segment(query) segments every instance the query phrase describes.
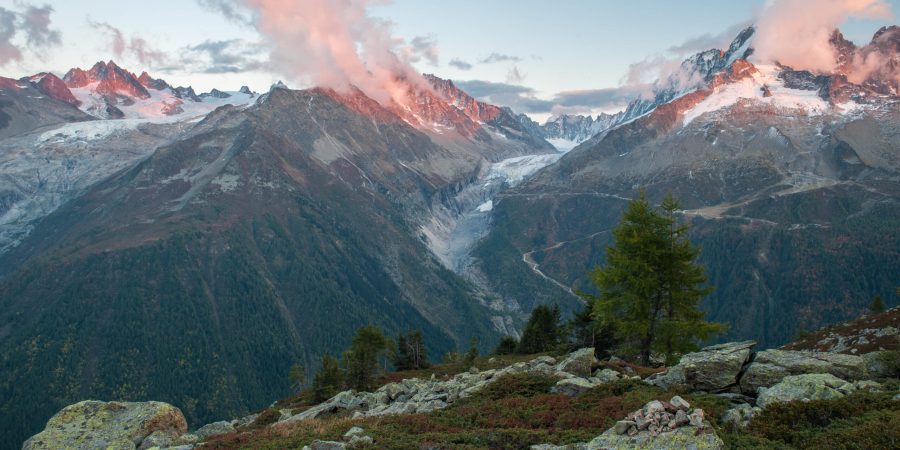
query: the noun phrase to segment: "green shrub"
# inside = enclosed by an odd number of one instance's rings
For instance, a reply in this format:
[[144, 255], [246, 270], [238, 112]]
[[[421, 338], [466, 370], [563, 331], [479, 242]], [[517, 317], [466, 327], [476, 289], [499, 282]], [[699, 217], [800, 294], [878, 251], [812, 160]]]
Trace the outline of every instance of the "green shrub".
[[725, 433], [721, 435], [730, 448], [795, 448], [820, 450], [829, 449], [894, 449], [900, 441], [900, 401], [892, 400], [890, 394], [880, 393], [859, 392], [838, 399], [783, 403], [770, 405], [754, 418], [745, 432]]

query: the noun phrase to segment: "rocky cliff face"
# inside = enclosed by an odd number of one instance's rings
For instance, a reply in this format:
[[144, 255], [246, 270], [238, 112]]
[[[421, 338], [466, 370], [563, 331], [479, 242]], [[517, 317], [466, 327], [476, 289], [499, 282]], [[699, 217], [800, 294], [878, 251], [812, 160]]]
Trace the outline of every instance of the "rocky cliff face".
[[114, 95], [121, 93], [140, 99], [149, 99], [150, 95], [134, 74], [120, 67], [113, 60], [106, 63], [100, 61], [87, 71], [79, 68], [71, 69], [63, 79], [69, 88], [80, 88], [96, 84], [95, 91], [101, 94]]

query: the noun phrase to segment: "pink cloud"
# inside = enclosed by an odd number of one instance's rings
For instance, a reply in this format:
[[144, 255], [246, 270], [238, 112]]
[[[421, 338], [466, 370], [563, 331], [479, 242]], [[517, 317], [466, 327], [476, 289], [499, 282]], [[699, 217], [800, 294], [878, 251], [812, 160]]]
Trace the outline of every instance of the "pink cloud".
[[403, 41], [392, 37], [390, 23], [370, 17], [367, 13], [367, 6], [386, 2], [375, 0], [299, 0], [293, 1], [269, 0], [239, 0], [252, 10], [256, 28], [269, 42], [271, 49], [270, 58], [273, 68], [296, 83], [307, 83], [346, 92], [353, 85], [375, 100], [385, 104], [393, 100], [405, 105], [409, 84], [428, 86], [411, 64], [402, 47]]
[[757, 24], [757, 31], [754, 41], [755, 52], [752, 60], [761, 63], [780, 63], [798, 69], [807, 70], [817, 73], [830, 73], [834, 71], [837, 62], [834, 48], [828, 43], [832, 33], [850, 18], [881, 19], [889, 19], [893, 17], [889, 5], [882, 0], [774, 0], [763, 10]]

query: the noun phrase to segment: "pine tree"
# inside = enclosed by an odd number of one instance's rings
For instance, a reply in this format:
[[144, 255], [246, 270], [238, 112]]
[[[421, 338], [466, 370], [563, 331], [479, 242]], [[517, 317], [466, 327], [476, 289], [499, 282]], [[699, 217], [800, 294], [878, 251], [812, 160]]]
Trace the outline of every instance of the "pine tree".
[[406, 335], [400, 334], [397, 339], [397, 346], [393, 361], [394, 365], [397, 370], [416, 370], [430, 367], [426, 351], [422, 334], [420, 330], [415, 330]]
[[595, 349], [595, 355], [600, 359], [604, 358], [610, 355], [616, 345], [615, 335], [611, 326], [595, 319], [593, 308], [595, 304], [595, 297], [583, 293], [579, 293], [586, 301], [583, 309], [577, 312], [568, 324], [571, 331], [571, 337], [570, 350], [576, 350], [582, 348], [591, 347]]
[[559, 345], [561, 336], [560, 323], [561, 314], [558, 305], [554, 304], [552, 306], [548, 305], [539, 305], [533, 310], [525, 327], [517, 349], [518, 353], [527, 354], [545, 352], [555, 348]]
[[470, 347], [465, 354], [463, 358], [463, 365], [468, 368], [473, 366], [476, 359], [480, 355], [477, 347], [477, 338], [473, 337], [472, 338], [470, 343]]
[[607, 248], [605, 266], [596, 268], [589, 276], [600, 292], [594, 307], [594, 313], [601, 326], [610, 326], [626, 349], [636, 351], [643, 365], [649, 364], [651, 352], [656, 351], [665, 354], [668, 360], [681, 353], [696, 349], [697, 343], [722, 330], [722, 325], [706, 322], [698, 304], [703, 297], [712, 292], [712, 288], [704, 287], [707, 281], [703, 268], [695, 263], [699, 251], [687, 238], [688, 225], [678, 225], [675, 214], [680, 205], [672, 196], [665, 197], [660, 211], [652, 207], [642, 190], [638, 197], [630, 202], [617, 227], [613, 230], [614, 244]]
[[886, 307], [884, 302], [880, 295], [876, 294], [873, 298], [869, 306], [869, 311], [872, 313], [880, 313], [885, 311]]
[[401, 334], [397, 337], [396, 344], [396, 348], [393, 357], [393, 363], [396, 370], [401, 371], [411, 369], [412, 365], [406, 335]]
[[342, 390], [344, 385], [344, 375], [337, 359], [326, 353], [322, 359], [322, 365], [320, 369], [313, 378], [312, 388], [314, 395], [315, 401], [320, 402], [330, 398]]
[[514, 337], [510, 336], [504, 336], [500, 341], [497, 346], [493, 352], [494, 355], [509, 355], [515, 353], [518, 345], [518, 341]]
[[347, 382], [350, 387], [357, 390], [367, 390], [371, 388], [379, 368], [379, 358], [385, 355], [389, 347], [389, 341], [378, 327], [370, 325], [359, 328], [352, 341], [351, 347], [345, 352], [343, 357], [347, 372]]
[[295, 363], [290, 367], [288, 377], [292, 384], [293, 390], [299, 391], [303, 386], [306, 382], [306, 375], [304, 367], [300, 363]]

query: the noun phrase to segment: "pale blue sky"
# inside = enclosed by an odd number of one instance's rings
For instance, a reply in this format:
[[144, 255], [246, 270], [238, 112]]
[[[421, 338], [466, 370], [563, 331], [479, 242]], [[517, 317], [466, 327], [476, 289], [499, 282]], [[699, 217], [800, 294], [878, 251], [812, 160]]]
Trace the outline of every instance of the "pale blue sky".
[[[459, 81], [476, 80], [527, 86], [535, 98], [551, 99], [557, 92], [617, 87], [627, 73], [629, 65], [655, 55], [672, 55], [666, 50], [703, 35], [713, 38], [741, 23], [750, 23], [766, 0], [619, 1], [585, 0], [532, 1], [526, 0], [396, 0], [391, 4], [371, 8], [372, 15], [393, 21], [395, 34], [409, 41], [418, 36], [431, 36], [439, 48], [439, 63], [417, 62], [416, 69]], [[98, 60], [114, 58], [109, 34], [96, 24], [105, 23], [122, 30], [127, 41], [136, 36], [147, 41], [147, 46], [171, 57], [184, 56], [185, 48], [207, 42], [236, 39], [259, 43], [259, 36], [253, 29], [230, 21], [191, 0], [54, 0], [38, 1], [0, 0], [0, 7], [13, 10], [49, 4], [56, 10], [51, 14], [52, 26], [61, 32], [61, 45], [25, 52], [25, 60], [0, 66], [0, 75], [21, 76], [46, 69], [61, 73], [73, 66], [88, 67]], [[193, 85], [199, 92], [215, 88], [234, 90], [244, 83], [261, 92], [281, 75], [261, 70], [237, 73], [200, 74], [182, 64], [141, 63], [129, 51], [119, 59], [122, 65], [137, 73], [147, 70], [175, 84]], [[896, 21], [851, 21], [842, 28], [849, 39], [864, 44], [879, 27]], [[493, 53], [515, 57], [505, 62], [481, 63]], [[454, 59], [473, 65], [465, 71], [449, 64]], [[243, 47], [249, 53], [265, 53], [265, 48]], [[894, 12], [898, 11], [900, 0], [889, 0]]]

